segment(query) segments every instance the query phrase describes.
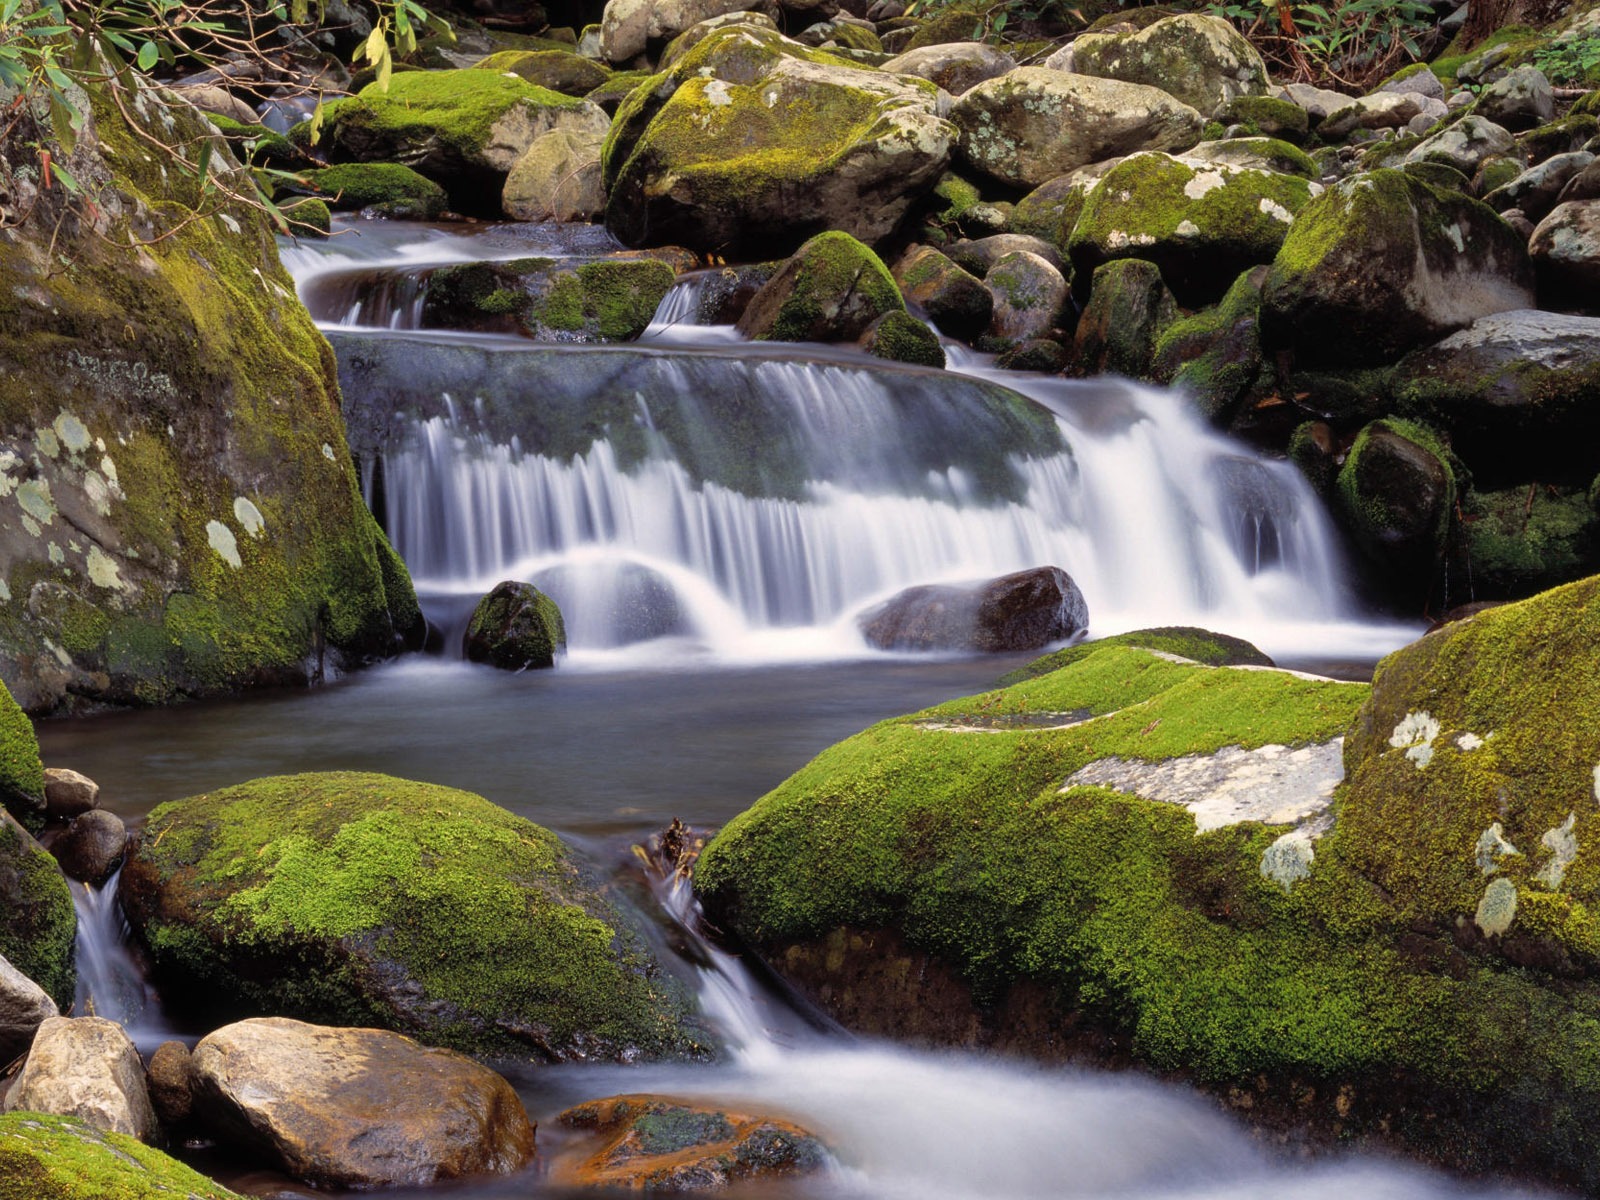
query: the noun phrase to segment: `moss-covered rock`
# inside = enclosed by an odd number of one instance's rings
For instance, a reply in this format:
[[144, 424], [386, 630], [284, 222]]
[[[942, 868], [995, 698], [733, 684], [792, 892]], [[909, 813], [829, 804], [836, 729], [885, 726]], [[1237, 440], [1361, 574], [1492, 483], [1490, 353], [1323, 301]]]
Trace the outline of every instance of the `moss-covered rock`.
[[1265, 61], [1245, 37], [1227, 20], [1210, 14], [1186, 14], [1157, 21], [1134, 32], [1087, 33], [1077, 38], [1051, 65], [1079, 73], [1161, 88], [1209, 118], [1240, 97], [1264, 97], [1269, 83]]
[[[76, 150], [64, 160], [95, 204], [67, 214], [72, 198], [54, 189], [40, 193], [29, 220], [0, 246], [0, 279], [9, 302], [0, 313], [0, 627], [0, 675], [23, 708], [39, 712], [85, 702], [146, 703], [320, 676], [329, 656], [354, 663], [395, 652], [396, 626], [385, 591], [376, 526], [363, 503], [345, 443], [333, 357], [278, 261], [271, 225], [259, 211], [177, 186], [114, 107], [97, 99]], [[148, 134], [192, 148], [213, 140], [212, 169], [240, 190], [250, 185], [217, 134], [194, 111], [141, 97], [127, 111], [150, 123]]]
[[1063, 323], [1068, 321], [1071, 308], [1068, 279], [1043, 255], [1027, 250], [1013, 250], [1001, 255], [986, 272], [983, 282], [993, 295], [993, 310], [989, 332], [994, 340], [1006, 345], [1053, 336]]
[[573, 97], [583, 97], [606, 83], [614, 72], [599, 63], [570, 51], [556, 50], [521, 51], [498, 51], [475, 64], [476, 69], [513, 74], [536, 86]]
[[1096, 167], [1089, 167], [1049, 180], [1031, 191], [1015, 204], [1009, 225], [1010, 232], [1039, 238], [1047, 242], [1062, 256], [1066, 255], [1069, 238], [1083, 209], [1087, 196], [1104, 171]]
[[1242, 126], [1251, 131], [1267, 137], [1281, 139], [1299, 145], [1309, 137], [1309, 117], [1305, 109], [1289, 100], [1263, 95], [1241, 95], [1229, 100], [1214, 113], [1214, 119], [1228, 126]]
[[935, 114], [938, 89], [924, 80], [863, 69], [822, 51], [808, 49], [773, 32], [741, 24], [707, 36], [673, 67], [636, 88], [619, 109], [603, 153], [608, 228], [627, 245], [678, 243], [699, 250], [767, 258], [829, 228], [873, 242], [893, 230], [912, 203], [935, 183], [947, 164], [956, 129]]
[[1242, 273], [1217, 306], [1174, 321], [1161, 333], [1155, 346], [1151, 371], [1156, 380], [1179, 386], [1190, 396], [1198, 410], [1215, 423], [1226, 426], [1254, 386], [1263, 368], [1259, 326], [1261, 292], [1268, 270], [1263, 266]]
[[609, 115], [614, 116], [621, 104], [636, 87], [652, 77], [652, 73], [648, 71], [618, 71], [613, 73], [606, 82], [586, 94], [585, 99], [598, 106]]
[[42, 822], [45, 804], [43, 767], [32, 723], [4, 686], [0, 682], [0, 806], [29, 828], [35, 828]]
[[332, 217], [330, 208], [323, 200], [316, 198], [304, 198], [282, 203], [280, 210], [288, 224], [291, 237], [326, 238], [331, 232]]
[[758, 340], [830, 342], [855, 340], [879, 317], [891, 311], [904, 310], [904, 302], [892, 275], [874, 252], [845, 232], [822, 233], [806, 242], [755, 295], [736, 325], [743, 335]]
[[1489, 492], [1474, 492], [1465, 499], [1460, 537], [1474, 596], [1483, 599], [1519, 599], [1600, 571], [1600, 518], [1586, 488], [1555, 488], [1536, 483]]
[[936, 249], [926, 246], [912, 246], [894, 266], [894, 277], [905, 299], [919, 307], [943, 332], [953, 337], [971, 339], [988, 328], [993, 309], [993, 295], [980, 279], [964, 270]]
[[1095, 270], [1089, 300], [1078, 321], [1075, 336], [1075, 370], [1087, 375], [1110, 373], [1133, 378], [1151, 377], [1156, 344], [1167, 328], [1175, 321], [1179, 312], [1159, 270], [1153, 263], [1131, 258], [1108, 262]]
[[1274, 260], [1298, 213], [1312, 199], [1309, 182], [1296, 176], [1216, 164], [1191, 163], [1162, 154], [1137, 154], [1114, 167], [1089, 194], [1068, 242], [1076, 280], [1085, 285], [1099, 265], [1120, 258], [1141, 258], [1156, 264], [1180, 303], [1189, 306], [1213, 302], [1244, 269]]
[[1428, 581], [1445, 548], [1458, 493], [1451, 456], [1435, 432], [1423, 425], [1398, 419], [1385, 419], [1365, 425], [1350, 448], [1337, 480], [1338, 510], [1359, 548], [1374, 562], [1390, 571], [1389, 583], [1403, 591]]
[[1321, 169], [1309, 154], [1288, 142], [1272, 137], [1232, 137], [1222, 140], [1203, 141], [1183, 154], [1183, 159], [1193, 165], [1210, 164], [1292, 175], [1311, 181], [1319, 180]]
[[[321, 145], [335, 161], [394, 162], [408, 166], [445, 187], [458, 211], [497, 216], [499, 191], [509, 170], [537, 137], [556, 128], [604, 136], [610, 122], [603, 111], [587, 101], [536, 86], [519, 77], [488, 70], [466, 69], [395, 74], [386, 92], [373, 83], [353, 97], [326, 105]], [[305, 137], [303, 125], [290, 133], [292, 137]]]
[[531, 258], [443, 267], [430, 274], [422, 318], [427, 326], [485, 331], [515, 331], [541, 341], [584, 342], [615, 342], [635, 339], [644, 331], [676, 276], [670, 265], [650, 259]]
[[0, 810], [0, 955], [47, 992], [63, 1012], [72, 1004], [76, 983], [74, 956], [76, 917], [68, 885], [54, 858], [6, 813]]
[[1208, 666], [1250, 666], [1271, 667], [1275, 665], [1269, 657], [1247, 641], [1196, 627], [1154, 627], [1084, 642], [1045, 655], [1001, 677], [997, 684], [1002, 688], [1025, 682], [1078, 663], [1099, 650], [1114, 646], [1126, 646], [1155, 651]]
[[207, 114], [207, 118], [224, 136], [240, 161], [254, 166], [288, 168], [302, 165], [305, 161], [305, 154], [283, 135], [262, 125], [238, 121], [216, 114]]
[[554, 835], [467, 792], [377, 775], [335, 773], [267, 778], [158, 807], [122, 876], [123, 905], [170, 1003], [211, 1019], [272, 1013], [325, 1024], [381, 1027], [461, 1050], [551, 1059], [658, 1057], [701, 1053], [705, 1045], [687, 1020], [684, 997]]
[[1450, 333], [1489, 313], [1532, 306], [1532, 274], [1524, 241], [1489, 208], [1458, 193], [1441, 190], [1397, 170], [1378, 170], [1342, 180], [1302, 208], [1277, 254], [1263, 294], [1262, 321], [1264, 341], [1271, 352], [1289, 348], [1303, 365], [1364, 366], [1393, 361], [1406, 351]]
[[926, 323], [901, 310], [890, 310], [871, 324], [862, 336], [861, 347], [874, 356], [907, 364], [943, 368], [946, 363], [945, 353], [937, 335]]
[[447, 199], [444, 189], [438, 184], [406, 166], [396, 163], [349, 163], [303, 173], [302, 178], [323, 197], [331, 208], [342, 210], [364, 210], [374, 215], [397, 219], [434, 220], [445, 210]]
[[0, 1115], [0, 1200], [211, 1200], [246, 1200], [158, 1150], [125, 1135], [100, 1131], [75, 1118], [21, 1112]]
[[528, 583], [506, 581], [496, 586], [474, 609], [463, 639], [464, 656], [470, 661], [485, 663], [502, 669], [517, 671], [552, 667], [566, 646], [565, 626], [562, 613], [553, 599]]
[[1070, 362], [1070, 356], [1066, 347], [1056, 340], [1045, 338], [1034, 338], [1017, 344], [997, 356], [995, 365], [1002, 370], [1028, 371], [1052, 374], [1063, 371]]

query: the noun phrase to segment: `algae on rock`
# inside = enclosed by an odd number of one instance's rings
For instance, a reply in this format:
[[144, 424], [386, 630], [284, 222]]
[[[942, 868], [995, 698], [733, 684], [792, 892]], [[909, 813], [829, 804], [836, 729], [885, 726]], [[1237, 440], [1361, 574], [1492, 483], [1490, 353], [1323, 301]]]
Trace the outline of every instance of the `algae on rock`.
[[13, 1111], [0, 1116], [0, 1200], [84, 1200], [88, 1197], [122, 1200], [247, 1200], [156, 1149], [125, 1135], [98, 1131], [76, 1118]]

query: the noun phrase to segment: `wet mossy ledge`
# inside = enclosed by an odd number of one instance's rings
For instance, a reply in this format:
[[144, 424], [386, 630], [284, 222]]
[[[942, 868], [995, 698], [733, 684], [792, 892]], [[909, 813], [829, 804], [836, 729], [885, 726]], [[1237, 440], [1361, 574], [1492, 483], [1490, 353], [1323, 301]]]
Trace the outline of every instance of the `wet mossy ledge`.
[[[0, 318], [0, 674], [23, 709], [41, 713], [99, 704], [150, 704], [269, 683], [301, 683], [337, 666], [391, 655], [417, 622], [410, 580], [364, 506], [345, 441], [333, 355], [297, 298], [261, 212], [184, 194], [149, 155], [116, 109], [96, 98], [70, 169], [97, 186], [92, 213], [63, 212], [64, 189], [41, 192], [29, 221], [0, 238], [0, 284], [11, 301]], [[159, 136], [215, 146], [215, 171], [243, 187], [227, 146], [196, 111], [158, 108], [142, 99], [128, 108], [140, 120], [172, 122]]]
[[246, 1200], [165, 1154], [128, 1136], [97, 1130], [78, 1118], [23, 1112], [0, 1114], [0, 1200], [205, 1200]]
[[[1600, 879], [1600, 723], [1600, 577], [1449, 625], [1384, 661], [1373, 686], [1320, 681], [1268, 669], [1200, 665], [1124, 642], [1075, 648], [1058, 670], [876, 726], [828, 750], [726, 827], [703, 852], [695, 879], [710, 916], [849, 1026], [926, 1042], [991, 1045], [1042, 1057], [1145, 1067], [1207, 1088], [1248, 1119], [1319, 1140], [1386, 1143], [1443, 1165], [1595, 1190], [1600, 1168], [1590, 1129], [1600, 1098], [1600, 934], [1592, 909]], [[1320, 762], [1331, 804], [1219, 824], [1213, 811], [1172, 802], [1169, 781], [1272, 745], [1267, 760]], [[1341, 735], [1346, 779], [1334, 792]]]
[[559, 1061], [576, 1059], [629, 1061], [707, 1056], [711, 1044], [691, 1017], [692, 1002], [680, 984], [656, 965], [641, 935], [553, 834], [470, 793], [376, 774], [330, 773], [267, 778], [157, 807], [123, 871], [122, 904], [170, 1004], [213, 1022], [242, 1015], [283, 1015], [320, 1023], [384, 1028], [469, 1053]]

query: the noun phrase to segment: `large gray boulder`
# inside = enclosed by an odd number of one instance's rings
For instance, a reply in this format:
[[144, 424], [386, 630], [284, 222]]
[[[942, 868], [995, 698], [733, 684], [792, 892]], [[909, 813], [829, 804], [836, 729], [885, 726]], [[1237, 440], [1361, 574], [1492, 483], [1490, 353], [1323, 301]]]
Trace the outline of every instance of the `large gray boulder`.
[[1015, 69], [1017, 64], [1009, 55], [983, 42], [943, 43], [907, 51], [882, 64], [881, 69], [887, 72], [912, 75], [929, 80], [953, 96], [961, 95], [982, 82], [999, 77]]
[[0, 1063], [9, 1063], [30, 1046], [40, 1025], [45, 1021], [60, 1015], [57, 1005], [39, 985], [16, 969], [4, 956], [0, 956]]
[[1555, 97], [1550, 81], [1539, 69], [1531, 65], [1521, 65], [1484, 89], [1478, 100], [1476, 112], [1483, 117], [1513, 131], [1525, 130], [1551, 121], [1555, 114]]
[[603, 215], [605, 202], [600, 163], [604, 133], [553, 130], [536, 139], [512, 167], [502, 191], [502, 209], [511, 219], [525, 221], [590, 221]]
[[506, 581], [497, 585], [475, 608], [463, 638], [463, 653], [469, 661], [485, 663], [501, 669], [517, 671], [552, 667], [566, 645], [564, 619], [555, 602], [531, 584], [517, 581]]
[[972, 168], [1014, 187], [1033, 188], [1082, 166], [1144, 150], [1181, 151], [1198, 144], [1204, 120], [1199, 112], [1156, 87], [1036, 67], [1024, 67], [972, 88], [953, 105], [950, 118], [960, 129], [960, 155]]
[[57, 1016], [44, 1019], [35, 1034], [24, 1069], [6, 1097], [6, 1112], [24, 1111], [78, 1117], [95, 1128], [152, 1142], [159, 1130], [147, 1091], [144, 1070], [135, 1046], [119, 1024], [97, 1017], [67, 1018]]
[[1453, 167], [1469, 178], [1473, 177], [1486, 158], [1514, 154], [1516, 142], [1509, 130], [1481, 116], [1469, 115], [1417, 145], [1407, 153], [1405, 161], [1441, 163]]
[[1436, 188], [1397, 170], [1377, 170], [1342, 181], [1302, 209], [1277, 255], [1262, 296], [1263, 342], [1269, 350], [1292, 350], [1301, 366], [1343, 367], [1386, 363], [1492, 313], [1533, 306], [1532, 271], [1523, 240], [1488, 207], [1456, 192]]
[[838, 229], [870, 243], [893, 231], [913, 201], [933, 186], [947, 164], [958, 131], [938, 114], [939, 90], [926, 80], [865, 69], [765, 30], [739, 25], [708, 36], [669, 70], [636, 89], [620, 107], [603, 153], [607, 227], [627, 245], [681, 244], [700, 251], [771, 258], [823, 230]]
[[1217, 16], [1189, 14], [1161, 20], [1133, 33], [1085, 33], [1045, 63], [1055, 69], [1158, 87], [1209, 117], [1235, 98], [1267, 94], [1268, 76], [1264, 59], [1231, 23]]
[[728, 14], [764, 7], [760, 0], [607, 0], [601, 20], [601, 55], [610, 63], [628, 63], [644, 53], [651, 42], [666, 42], [705, 20]]
[[296, 1179], [321, 1187], [363, 1190], [380, 1187], [421, 1186], [472, 1175], [510, 1174], [533, 1158], [535, 1132], [515, 1091], [502, 1077], [459, 1053], [425, 1047], [399, 1034], [373, 1029], [328, 1028], [280, 1018], [242, 1021], [215, 1031], [197, 1044], [192, 1059], [197, 1108], [207, 1123], [234, 1141], [267, 1157]]

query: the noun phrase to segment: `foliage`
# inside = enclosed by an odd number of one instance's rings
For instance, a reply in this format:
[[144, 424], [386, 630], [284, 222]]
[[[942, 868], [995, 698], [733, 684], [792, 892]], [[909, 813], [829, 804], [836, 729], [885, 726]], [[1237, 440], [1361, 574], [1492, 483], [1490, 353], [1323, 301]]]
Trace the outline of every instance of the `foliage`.
[[1553, 84], [1579, 84], [1591, 82], [1600, 77], [1600, 36], [1590, 36], [1558, 40], [1541, 46], [1534, 52], [1533, 63]]
[[1305, 80], [1357, 87], [1379, 80], [1400, 67], [1424, 56], [1420, 38], [1437, 23], [1432, 8], [1421, 0], [1329, 0], [1325, 3], [1287, 2], [1276, 0], [1242, 3], [1238, 0], [1215, 0], [1205, 6], [1209, 12], [1233, 21], [1277, 68]]

